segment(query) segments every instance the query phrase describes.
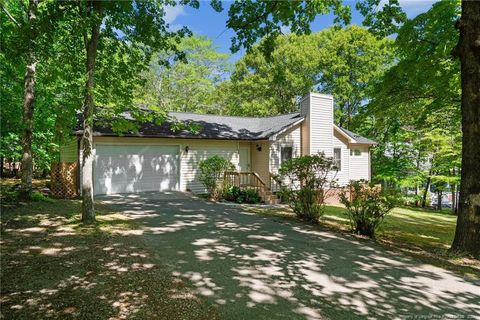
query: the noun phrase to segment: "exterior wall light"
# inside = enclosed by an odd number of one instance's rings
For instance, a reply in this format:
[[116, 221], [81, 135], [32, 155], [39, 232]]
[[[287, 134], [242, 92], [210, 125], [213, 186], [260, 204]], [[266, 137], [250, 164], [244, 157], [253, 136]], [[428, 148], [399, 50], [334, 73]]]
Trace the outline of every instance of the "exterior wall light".
[[261, 150], [262, 152], [262, 146], [260, 144], [256, 144], [256, 150], [260, 152]]

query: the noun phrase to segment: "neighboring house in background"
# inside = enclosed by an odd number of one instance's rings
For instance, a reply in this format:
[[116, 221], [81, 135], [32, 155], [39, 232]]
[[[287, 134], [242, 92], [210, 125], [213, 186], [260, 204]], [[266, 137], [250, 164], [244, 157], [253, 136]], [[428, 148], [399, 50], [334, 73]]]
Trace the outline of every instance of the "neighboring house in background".
[[[198, 179], [199, 174], [198, 165], [200, 161], [215, 155], [219, 155], [231, 161], [241, 172], [255, 172], [269, 189], [271, 182], [271, 174], [277, 172], [282, 162], [294, 157], [322, 152], [327, 156], [334, 158], [340, 169], [336, 177], [340, 185], [345, 185], [351, 180], [365, 179], [370, 181], [371, 173], [370, 148], [375, 142], [335, 125], [333, 117], [333, 98], [329, 95], [310, 93], [300, 101], [300, 112], [264, 118], [238, 117], [184, 113], [170, 113], [179, 120], [197, 123], [201, 126], [199, 131], [195, 133], [185, 130], [173, 132], [167, 123], [160, 125], [146, 123], [135, 133], [116, 134], [110, 128], [94, 126], [94, 195], [107, 194], [175, 190], [183, 191], [204, 192], [205, 188]], [[76, 141], [61, 148], [61, 162], [74, 162], [80, 159], [80, 143]], [[80, 138], [81, 132], [76, 133]]]

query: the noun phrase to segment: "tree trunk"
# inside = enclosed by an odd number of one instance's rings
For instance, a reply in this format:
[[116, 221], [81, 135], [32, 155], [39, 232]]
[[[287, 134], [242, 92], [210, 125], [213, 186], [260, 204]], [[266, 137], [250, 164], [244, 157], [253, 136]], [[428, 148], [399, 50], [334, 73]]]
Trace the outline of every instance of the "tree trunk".
[[480, 1], [462, 1], [462, 15], [456, 26], [460, 31], [459, 42], [452, 54], [459, 56], [461, 64], [462, 98], [461, 104], [462, 120], [462, 164], [460, 190], [457, 222], [454, 240], [452, 246], [452, 250], [466, 252], [480, 258], [480, 180], [478, 176], [478, 166], [480, 162], [480, 47]]
[[83, 150], [82, 171], [82, 222], [86, 224], [90, 224], [95, 222], [95, 213], [93, 199], [93, 183], [92, 179], [93, 167], [93, 155], [92, 151], [93, 143], [93, 119], [94, 99], [93, 95], [94, 85], [95, 65], [98, 43], [100, 35], [101, 17], [102, 12], [101, 7], [101, 2], [97, 1], [89, 1], [87, 4], [87, 15], [92, 21], [90, 38], [85, 35], [86, 63], [86, 72], [87, 76], [83, 109], [83, 125], [82, 146]]
[[454, 184], [452, 184], [451, 187], [452, 204], [451, 210], [452, 208], [452, 213], [456, 214], [456, 185]]
[[27, 17], [29, 26], [28, 45], [28, 60], [26, 68], [24, 84], [23, 119], [22, 150], [21, 169], [21, 191], [22, 197], [29, 199], [31, 197], [32, 189], [33, 163], [32, 154], [32, 142], [33, 120], [33, 116], [35, 97], [35, 87], [36, 65], [37, 63], [35, 47], [36, 31], [34, 26], [36, 17], [37, 0], [30, 0], [27, 13]]
[[437, 210], [441, 211], [442, 209], [442, 199], [443, 193], [442, 191], [438, 191], [437, 194]]
[[415, 200], [414, 204], [416, 208], [417, 207], [419, 206], [419, 202], [418, 198], [419, 188], [417, 183], [415, 186]]
[[426, 206], [426, 201], [431, 181], [431, 177], [429, 176], [427, 180], [427, 184], [424, 190], [422, 201], [422, 208], [425, 208]]
[[3, 178], [4, 166], [4, 157], [2, 157], [4, 156], [0, 157], [0, 166], [1, 164], [0, 171], [0, 178], [4, 179]]

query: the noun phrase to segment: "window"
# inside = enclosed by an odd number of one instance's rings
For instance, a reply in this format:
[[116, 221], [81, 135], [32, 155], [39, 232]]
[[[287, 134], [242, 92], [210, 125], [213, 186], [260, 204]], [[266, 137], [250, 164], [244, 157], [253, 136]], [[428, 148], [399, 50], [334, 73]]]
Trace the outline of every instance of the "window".
[[333, 160], [334, 164], [338, 171], [341, 171], [341, 148], [334, 148], [334, 155]]
[[292, 159], [293, 155], [293, 147], [291, 146], [285, 146], [281, 147], [281, 163], [285, 163], [284, 162], [289, 160]]
[[351, 149], [350, 151], [350, 155], [353, 156], [361, 156], [361, 151], [358, 149]]

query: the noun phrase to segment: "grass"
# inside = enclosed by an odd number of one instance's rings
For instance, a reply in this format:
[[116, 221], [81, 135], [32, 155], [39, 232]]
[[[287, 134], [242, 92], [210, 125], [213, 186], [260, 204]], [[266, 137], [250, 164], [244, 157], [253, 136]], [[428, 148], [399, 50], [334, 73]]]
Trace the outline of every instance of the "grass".
[[162, 266], [141, 240], [141, 226], [136, 225], [135, 221], [120, 213], [112, 211], [108, 206], [97, 204], [96, 208], [98, 223], [92, 226], [84, 226], [80, 221], [81, 202], [77, 200], [52, 200], [50, 201], [32, 202], [21, 205], [2, 207], [1, 224], [1, 232], [2, 258], [0, 262], [1, 298], [0, 318], [11, 319], [75, 318], [88, 319], [124, 319], [128, 318], [149, 319], [161, 318], [170, 319], [214, 319], [218, 318], [216, 309], [197, 296], [187, 284]]
[[[392, 210], [387, 216], [377, 232], [377, 242], [389, 248], [402, 251], [407, 254], [414, 256], [424, 261], [462, 274], [480, 278], [480, 261], [469, 257], [453, 254], [448, 251], [453, 240], [457, 217], [446, 211], [436, 211], [428, 209], [412, 208], [405, 208], [399, 207]], [[350, 224], [346, 209], [340, 206], [326, 206], [325, 214], [320, 225], [339, 231], [350, 232]], [[295, 215], [288, 207], [263, 209], [257, 208], [249, 210], [258, 214], [280, 217], [287, 219], [296, 219]]]
[[[8, 204], [12, 205], [16, 205], [25, 200], [20, 197], [19, 188], [21, 183], [20, 179], [1, 179], [0, 186], [0, 202], [4, 205]], [[49, 194], [49, 190], [46, 186], [50, 179], [32, 179], [32, 187], [33, 191], [31, 195], [31, 201], [42, 201], [46, 202], [53, 200], [45, 195]]]
[[[384, 240], [388, 239], [398, 241], [430, 250], [435, 249], [448, 249], [453, 240], [456, 221], [456, 216], [429, 210], [413, 210], [409, 208], [395, 208], [387, 216], [377, 232], [377, 237]], [[345, 209], [341, 207], [330, 206], [326, 207], [325, 222], [334, 225], [340, 225], [344, 227], [349, 227], [349, 220]]]

